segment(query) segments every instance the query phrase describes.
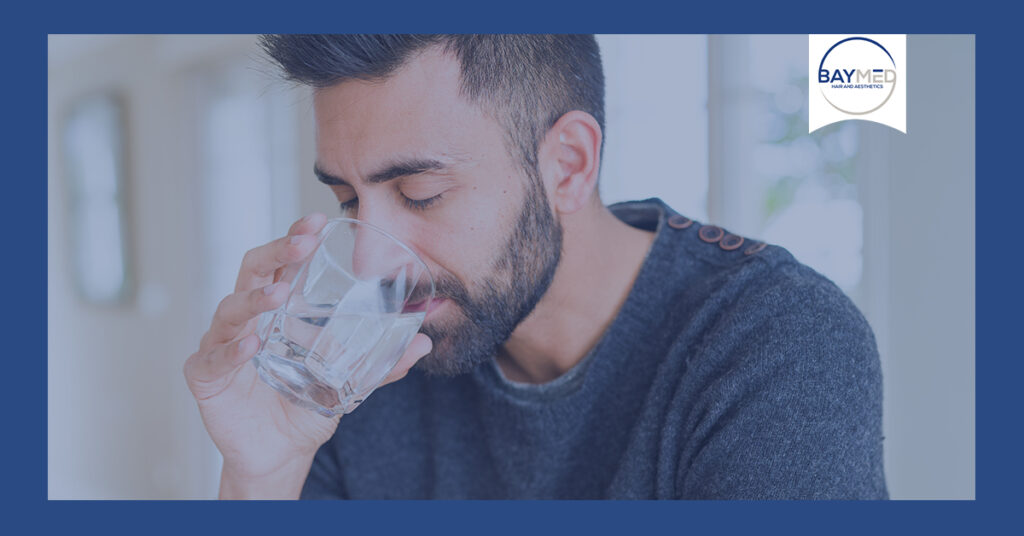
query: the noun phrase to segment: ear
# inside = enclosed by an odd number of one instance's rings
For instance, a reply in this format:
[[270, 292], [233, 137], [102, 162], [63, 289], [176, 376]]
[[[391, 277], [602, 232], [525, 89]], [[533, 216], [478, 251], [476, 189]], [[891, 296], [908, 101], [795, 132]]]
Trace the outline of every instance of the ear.
[[587, 204], [595, 194], [600, 164], [600, 150], [603, 132], [594, 117], [584, 111], [570, 111], [560, 117], [548, 132], [538, 151], [538, 162], [552, 202], [558, 212], [567, 214], [575, 212]]

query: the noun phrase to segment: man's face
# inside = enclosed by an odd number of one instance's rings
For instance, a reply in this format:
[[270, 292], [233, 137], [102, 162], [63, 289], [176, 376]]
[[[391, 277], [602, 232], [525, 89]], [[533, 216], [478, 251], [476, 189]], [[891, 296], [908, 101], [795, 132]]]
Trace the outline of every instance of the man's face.
[[538, 176], [529, 176], [508, 152], [502, 127], [489, 115], [459, 96], [459, 62], [432, 49], [417, 56], [383, 82], [348, 81], [316, 92], [314, 100], [317, 129], [317, 170], [321, 180], [328, 183], [348, 216], [375, 224], [407, 243], [426, 263], [435, 279], [436, 299], [425, 305], [427, 312], [422, 331], [432, 338], [435, 349], [418, 364], [429, 372], [453, 374], [463, 372], [494, 356], [497, 349], [532, 310], [549, 286], [560, 256], [562, 233]]

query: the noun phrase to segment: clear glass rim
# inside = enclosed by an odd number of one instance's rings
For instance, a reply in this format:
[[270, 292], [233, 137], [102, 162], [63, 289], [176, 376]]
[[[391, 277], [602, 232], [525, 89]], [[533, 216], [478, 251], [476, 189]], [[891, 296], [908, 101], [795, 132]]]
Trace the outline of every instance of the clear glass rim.
[[434, 277], [427, 264], [403, 241], [387, 231], [374, 224], [365, 221], [352, 218], [342, 217], [336, 217], [328, 220], [320, 234], [321, 244], [326, 236], [339, 224], [343, 223], [363, 226], [383, 235], [394, 242], [410, 255], [411, 258], [421, 265], [428, 277], [431, 289], [430, 295], [432, 300], [435, 296], [436, 292], [436, 287]]

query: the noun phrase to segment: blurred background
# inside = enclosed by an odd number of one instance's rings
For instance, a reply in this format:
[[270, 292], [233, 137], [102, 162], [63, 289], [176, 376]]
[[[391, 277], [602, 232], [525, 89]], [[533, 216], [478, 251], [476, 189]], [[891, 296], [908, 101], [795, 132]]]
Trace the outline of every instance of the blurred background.
[[[311, 95], [281, 82], [255, 46], [255, 36], [143, 35], [50, 35], [48, 49], [48, 488], [51, 499], [214, 498], [217, 491], [221, 458], [204, 429], [182, 374], [183, 363], [196, 348], [220, 299], [232, 290], [243, 252], [285, 233], [292, 221], [313, 210], [336, 214], [334, 196], [313, 177], [314, 138]], [[973, 499], [975, 495], [975, 211], [974, 36], [908, 36], [908, 134], [863, 121], [845, 121], [807, 134], [807, 35], [611, 35], [599, 36], [607, 82], [607, 137], [600, 186], [605, 203], [658, 196], [685, 215], [780, 245], [834, 281], [857, 303], [875, 330], [884, 370], [885, 469], [893, 499]]]

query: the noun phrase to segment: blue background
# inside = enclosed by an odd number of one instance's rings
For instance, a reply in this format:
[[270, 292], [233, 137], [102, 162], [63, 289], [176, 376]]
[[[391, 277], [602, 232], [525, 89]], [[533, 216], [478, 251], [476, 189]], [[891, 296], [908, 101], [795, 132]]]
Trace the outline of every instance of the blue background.
[[[1021, 499], [1018, 382], [1023, 354], [1018, 343], [1020, 284], [1020, 218], [1021, 171], [1010, 160], [1019, 155], [1019, 53], [1014, 18], [978, 2], [947, 8], [930, 6], [919, 12], [890, 3], [757, 3], [747, 6], [731, 3], [658, 4], [645, 1], [600, 5], [596, 3], [510, 2], [397, 3], [333, 2], [324, 7], [310, 1], [226, 3], [182, 1], [172, 3], [114, 2], [45, 3], [7, 6], [4, 11], [4, 112], [11, 120], [1, 134], [9, 172], [5, 184], [4, 228], [10, 238], [4, 255], [5, 287], [15, 293], [5, 314], [8, 364], [14, 367], [2, 395], [8, 423], [3, 435], [7, 473], [3, 487], [8, 533], [46, 533], [94, 528], [113, 533], [206, 533], [224, 530], [264, 533], [329, 531], [341, 533], [464, 533], [533, 534], [539, 532], [661, 533], [703, 529], [729, 534], [759, 531], [818, 534], [1005, 532], [1018, 524], [1012, 514]], [[46, 500], [46, 135], [46, 37], [48, 33], [233, 33], [454, 31], [480, 32], [729, 33], [975, 33], [977, 55], [977, 500], [879, 503], [663, 502], [360, 502], [356, 503], [50, 502]], [[936, 233], [949, 222], [935, 222]]]

